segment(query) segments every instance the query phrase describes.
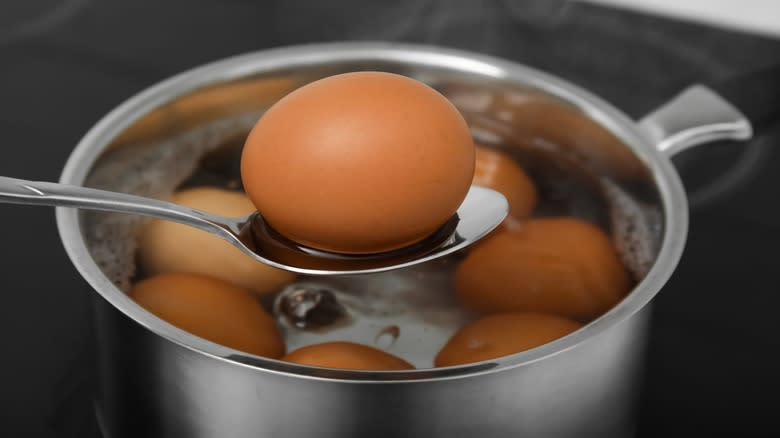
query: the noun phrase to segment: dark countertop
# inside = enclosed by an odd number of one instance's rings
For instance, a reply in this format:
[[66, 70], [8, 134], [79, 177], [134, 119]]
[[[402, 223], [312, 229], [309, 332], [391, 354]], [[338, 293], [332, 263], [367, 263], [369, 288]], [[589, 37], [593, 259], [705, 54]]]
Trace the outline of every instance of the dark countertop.
[[[76, 142], [102, 115], [136, 92], [171, 75], [209, 61], [262, 48], [306, 42], [361, 39], [409, 41], [456, 47], [505, 57], [554, 73], [594, 91], [634, 117], [641, 116], [690, 83], [720, 79], [780, 62], [780, 41], [566, 1], [403, 1], [369, 5], [364, 1], [306, 2], [302, 0], [270, 2], [199, 0], [137, 1], [101, 0], [4, 0], [0, 6], [0, 175], [54, 181]], [[689, 242], [680, 266], [657, 300], [638, 429], [638, 437], [697, 436], [777, 436], [779, 323], [780, 285], [775, 253], [780, 240], [780, 130], [776, 124], [747, 145], [724, 143], [686, 154], [678, 160], [685, 184], [693, 190], [739, 161], [739, 181], [722, 190], [694, 193]], [[4, 436], [55, 437], [99, 437], [91, 407], [93, 341], [89, 302], [90, 290], [69, 262], [59, 242], [52, 209], [0, 205], [0, 274], [4, 305], [0, 306], [0, 339], [3, 350], [0, 426]]]

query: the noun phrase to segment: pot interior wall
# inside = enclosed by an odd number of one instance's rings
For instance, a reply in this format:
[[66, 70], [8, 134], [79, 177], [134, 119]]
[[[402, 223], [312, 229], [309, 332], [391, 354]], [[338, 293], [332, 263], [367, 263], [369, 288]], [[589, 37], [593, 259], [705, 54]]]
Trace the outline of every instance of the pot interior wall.
[[[403, 74], [425, 82], [449, 98], [467, 119], [476, 142], [506, 152], [533, 177], [542, 200], [536, 216], [575, 216], [598, 225], [609, 232], [625, 264], [638, 282], [650, 270], [658, 252], [663, 230], [661, 201], [648, 167], [617, 136], [588, 116], [582, 109], [543, 90], [520, 82], [425, 64], [409, 65], [392, 62], [365, 61], [342, 63], [337, 66], [315, 66], [278, 69], [204, 86], [171, 99], [133, 122], [112, 140], [90, 171], [85, 185], [161, 198], [180, 188], [207, 184], [239, 189], [238, 160], [243, 140], [253, 124], [271, 104], [299, 86], [328, 75], [357, 70], [379, 70]], [[398, 352], [405, 352], [409, 361], [425, 367], [424, 355], [443, 343], [459, 325], [473, 317], [452, 301], [450, 274], [461, 253], [439, 263], [389, 275], [363, 276], [357, 284], [351, 279], [330, 279], [324, 286], [337, 291], [343, 299], [353, 299], [357, 290], [392, 288], [398, 315], [406, 315], [410, 337], [430, 330], [432, 338], [421, 344], [394, 338]], [[80, 219], [92, 256], [105, 275], [125, 293], [133, 282], [145, 275], [136, 264], [136, 235], [145, 220], [116, 214], [84, 212]], [[388, 327], [388, 321], [366, 318], [363, 325], [329, 333], [327, 340], [348, 336], [367, 343], [378, 342], [378, 333], [364, 330], [368, 326]], [[425, 288], [439, 289], [422, 304], [418, 298], [404, 298], [402, 293], [421, 272], [428, 276]], [[323, 338], [300, 333], [284, 321], [288, 343], [303, 345]], [[320, 278], [298, 280], [322, 285]], [[265, 303], [269, 308], [274, 305], [269, 299]]]

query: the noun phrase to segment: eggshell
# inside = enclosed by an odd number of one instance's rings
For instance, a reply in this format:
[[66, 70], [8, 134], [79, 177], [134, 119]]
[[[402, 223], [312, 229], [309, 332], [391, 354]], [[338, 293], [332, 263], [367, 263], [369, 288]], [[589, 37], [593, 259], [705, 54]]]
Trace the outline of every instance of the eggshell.
[[630, 289], [631, 280], [608, 236], [598, 227], [575, 218], [541, 218], [528, 220], [517, 227], [505, 229], [475, 247], [456, 269], [454, 280], [455, 291], [460, 302], [469, 308], [482, 313], [492, 313], [512, 311], [524, 311], [550, 313], [586, 321], [603, 313], [620, 301]]
[[256, 124], [246, 141], [241, 163], [242, 178], [246, 191], [256, 207], [275, 230], [292, 240], [310, 247], [344, 253], [369, 253], [389, 251], [418, 242], [436, 231], [456, 212], [468, 190], [474, 173], [474, 146], [467, 124], [456, 108], [443, 96], [425, 84], [400, 75], [378, 72], [355, 72], [333, 76], [308, 84], [287, 95], [270, 108]]
[[284, 344], [273, 319], [250, 293], [241, 288], [220, 280], [197, 274], [174, 273], [155, 276], [141, 281], [134, 285], [128, 294], [147, 310], [170, 323], [193, 334], [222, 345], [256, 355], [277, 358], [284, 354]]
[[364, 370], [402, 370], [415, 369], [412, 365], [395, 356], [378, 349], [364, 345], [348, 342], [328, 342], [302, 347], [284, 356], [281, 360], [306, 365], [333, 368]]
[[520, 165], [507, 155], [497, 150], [483, 146], [477, 144], [475, 157], [476, 157], [473, 183], [487, 187], [502, 193], [507, 199], [509, 206], [509, 214], [516, 219], [523, 219], [531, 215], [537, 202], [537, 193], [535, 185]]
[[535, 313], [502, 313], [481, 318], [464, 326], [455, 333], [439, 352], [435, 358], [434, 362], [437, 367], [458, 365], [492, 359], [524, 351], [544, 344], [566, 335], [580, 328], [581, 324], [558, 316]]
[[[259, 294], [267, 294], [277, 290], [294, 279], [294, 274], [258, 262], [220, 238], [204, 231], [191, 227], [168, 221], [154, 220], [145, 225], [139, 236], [139, 259], [145, 272], [151, 275], [163, 273], [183, 272], [198, 273], [222, 279]], [[241, 216], [254, 211], [254, 206], [244, 193], [205, 187], [185, 190], [175, 193], [170, 201], [175, 203], [225, 216]]]

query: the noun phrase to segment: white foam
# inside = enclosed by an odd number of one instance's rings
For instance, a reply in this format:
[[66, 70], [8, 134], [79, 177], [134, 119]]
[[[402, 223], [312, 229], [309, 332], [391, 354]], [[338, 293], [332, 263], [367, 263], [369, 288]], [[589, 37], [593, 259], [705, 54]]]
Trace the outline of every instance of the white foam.
[[642, 204], [633, 198], [616, 184], [607, 178], [600, 178], [601, 186], [609, 206], [612, 236], [613, 242], [623, 262], [636, 279], [641, 279], [648, 273], [656, 258], [662, 229], [660, 210], [655, 206]]
[[[141, 144], [128, 145], [109, 152], [101, 158], [86, 181], [86, 186], [155, 198], [166, 198], [195, 171], [202, 157], [221, 146], [225, 141], [248, 132], [259, 117], [257, 112], [224, 119], [200, 126], [167, 139]], [[138, 216], [114, 213], [94, 212], [84, 212], [84, 221], [87, 244], [93, 257], [106, 276], [123, 291], [128, 291], [136, 271], [137, 234], [145, 219]]]

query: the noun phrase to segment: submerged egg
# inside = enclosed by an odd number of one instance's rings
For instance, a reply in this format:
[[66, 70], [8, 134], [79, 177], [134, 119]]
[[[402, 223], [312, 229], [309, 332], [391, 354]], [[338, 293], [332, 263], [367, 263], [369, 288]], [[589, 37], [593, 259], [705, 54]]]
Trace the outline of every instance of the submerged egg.
[[415, 243], [434, 233], [455, 213], [468, 191], [474, 172], [474, 147], [468, 126], [458, 110], [443, 96], [425, 84], [401, 75], [379, 72], [355, 72], [328, 77], [308, 84], [287, 95], [270, 108], [255, 125], [246, 141], [241, 160], [241, 174], [246, 191], [259, 211], [275, 230], [293, 241], [314, 248], [341, 253], [368, 253], [389, 251]]
[[415, 369], [412, 365], [402, 359], [378, 349], [364, 345], [348, 342], [328, 342], [324, 343], [306, 346], [287, 354], [281, 360], [305, 365], [332, 368], [363, 370], [402, 370]]
[[631, 280], [608, 236], [598, 227], [575, 218], [540, 218], [526, 221], [516, 227], [503, 230], [476, 246], [455, 270], [454, 284], [458, 300], [470, 309], [484, 313], [522, 311], [550, 313], [586, 321], [606, 311], [623, 298], [631, 286]]
[[487, 187], [502, 193], [506, 198], [509, 204], [509, 215], [517, 219], [523, 219], [530, 216], [536, 205], [537, 199], [536, 189], [533, 182], [523, 169], [511, 158], [500, 151], [483, 146], [477, 145], [475, 168], [473, 183]]
[[[260, 263], [222, 239], [210, 233], [188, 226], [169, 221], [153, 220], [144, 226], [139, 237], [139, 260], [145, 272], [152, 275], [162, 273], [185, 272], [202, 274], [222, 279], [259, 294], [274, 292], [295, 278], [293, 273], [279, 269]], [[202, 187], [180, 191], [174, 194], [171, 201], [178, 204], [225, 216], [233, 217], [248, 214], [255, 210], [251, 202], [243, 193], [215, 188]]]
[[503, 313], [485, 317], [467, 324], [456, 332], [444, 346], [436, 356], [434, 362], [436, 366], [450, 366], [492, 359], [524, 351], [544, 344], [566, 335], [580, 328], [581, 324], [559, 316], [535, 313]]
[[250, 293], [241, 288], [220, 280], [201, 275], [175, 273], [155, 276], [136, 283], [129, 292], [130, 297], [147, 310], [164, 320], [188, 332], [219, 344], [252, 354], [274, 358], [278, 358], [284, 354], [285, 347], [274, 320]]

